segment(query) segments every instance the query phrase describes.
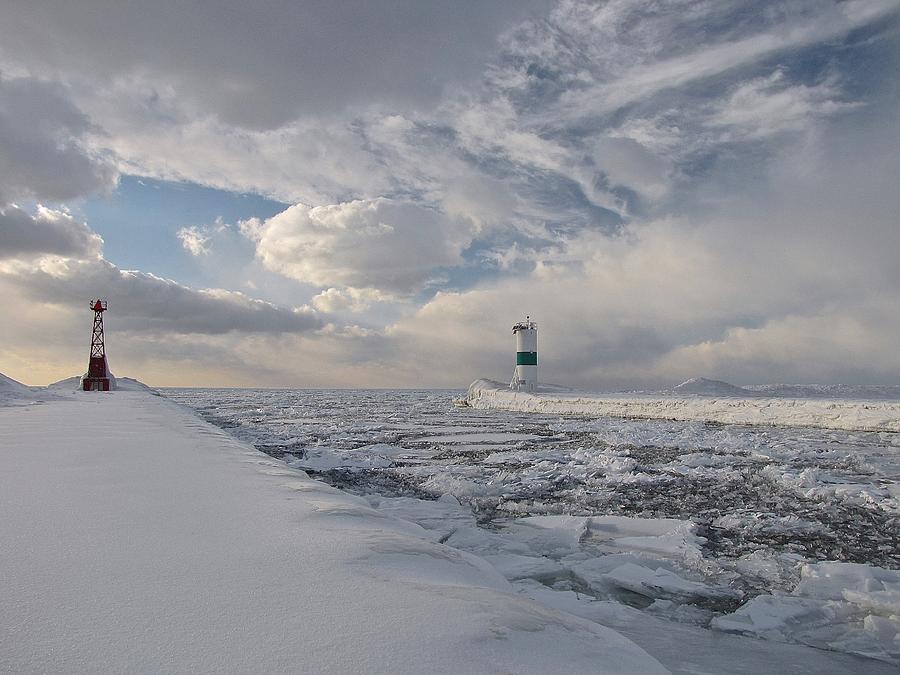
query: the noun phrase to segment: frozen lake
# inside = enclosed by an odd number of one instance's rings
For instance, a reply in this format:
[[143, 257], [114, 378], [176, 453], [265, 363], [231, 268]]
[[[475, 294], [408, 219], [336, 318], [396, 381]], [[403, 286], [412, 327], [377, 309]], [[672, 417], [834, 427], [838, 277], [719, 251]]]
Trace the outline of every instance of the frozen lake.
[[[900, 576], [872, 581], [863, 570], [854, 578], [862, 590], [889, 593], [889, 608], [880, 613], [871, 608], [886, 597], [831, 597], [822, 582], [811, 592], [807, 578], [832, 578], [836, 572], [818, 562], [833, 561], [897, 570], [900, 564], [900, 434], [791, 427], [767, 427], [659, 420], [590, 419], [454, 407], [457, 391], [165, 389], [164, 395], [192, 407], [203, 417], [263, 451], [344, 490], [367, 497], [374, 506], [424, 526], [439, 540], [483, 556], [525, 593], [548, 602], [578, 602], [586, 616], [610, 601], [667, 620], [895, 660], [898, 656], [896, 621], [890, 618], [900, 590]], [[801, 597], [812, 596], [808, 620], [778, 598], [796, 590], [804, 574]], [[635, 521], [619, 516], [646, 518], [647, 529], [635, 529]], [[765, 604], [767, 621], [755, 618]]]

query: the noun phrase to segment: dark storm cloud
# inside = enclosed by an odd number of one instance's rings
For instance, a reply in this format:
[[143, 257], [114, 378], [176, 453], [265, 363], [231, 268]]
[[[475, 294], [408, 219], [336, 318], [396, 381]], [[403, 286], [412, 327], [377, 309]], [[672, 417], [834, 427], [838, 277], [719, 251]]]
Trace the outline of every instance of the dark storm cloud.
[[2, 276], [8, 282], [18, 287], [23, 294], [41, 302], [78, 308], [92, 297], [105, 296], [116, 313], [117, 325], [124, 330], [138, 331], [154, 335], [176, 334], [273, 333], [299, 333], [319, 329], [324, 324], [317, 313], [307, 308], [285, 308], [250, 298], [243, 294], [219, 289], [195, 290], [168, 279], [142, 272], [121, 270], [106, 260], [77, 260], [72, 259], [42, 266], [16, 270]]
[[49, 254], [67, 257], [90, 258], [99, 257], [103, 240], [86, 225], [77, 221], [67, 213], [41, 208], [33, 215], [13, 205], [4, 207], [0, 206], [0, 259], [19, 258]]
[[116, 172], [107, 162], [86, 150], [80, 142], [91, 127], [89, 120], [71, 103], [63, 86], [24, 78], [4, 79], [0, 69], [0, 205], [16, 199], [35, 199], [49, 201], [62, 201], [110, 188], [115, 181]]
[[477, 76], [499, 32], [536, 9], [550, 4], [542, 0], [464, 0], [434, 3], [412, 0], [329, 2], [221, 2], [165, 3], [101, 0], [74, 3], [62, 0], [26, 0], [6, 4], [0, 24], [0, 53], [37, 73], [98, 82], [115, 77], [146, 79], [147, 89], [174, 87], [179, 97], [192, 100], [201, 111], [213, 112], [226, 122], [257, 128], [273, 128], [305, 112], [333, 112], [353, 103], [387, 103], [421, 105], [436, 100], [444, 85]]

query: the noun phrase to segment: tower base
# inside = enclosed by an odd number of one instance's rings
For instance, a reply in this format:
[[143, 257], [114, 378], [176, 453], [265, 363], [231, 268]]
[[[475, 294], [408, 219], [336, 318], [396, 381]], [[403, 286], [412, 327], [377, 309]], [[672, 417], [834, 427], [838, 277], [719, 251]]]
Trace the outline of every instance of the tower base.
[[82, 379], [82, 389], [85, 391], [109, 391], [111, 388], [111, 383], [110, 378], [102, 378], [86, 377]]

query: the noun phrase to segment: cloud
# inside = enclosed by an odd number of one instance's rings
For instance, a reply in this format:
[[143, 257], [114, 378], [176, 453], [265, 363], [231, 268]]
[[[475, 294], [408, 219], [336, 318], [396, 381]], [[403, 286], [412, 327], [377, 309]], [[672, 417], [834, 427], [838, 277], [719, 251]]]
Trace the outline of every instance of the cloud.
[[221, 217], [217, 217], [213, 225], [197, 226], [188, 226], [180, 228], [176, 233], [177, 238], [181, 241], [183, 248], [187, 251], [194, 257], [200, 257], [209, 255], [211, 248], [211, 241], [215, 236], [227, 231], [229, 227]]
[[768, 383], [774, 379], [783, 382], [826, 382], [895, 384], [900, 376], [900, 358], [895, 347], [896, 336], [900, 334], [900, 304], [895, 293], [870, 295], [860, 302], [820, 308], [807, 315], [793, 315], [766, 321], [764, 325], [752, 328], [738, 327], [729, 330], [720, 338], [683, 346], [665, 355], [657, 366], [661, 371], [701, 373], [716, 373], [729, 380], [745, 383]]
[[209, 245], [210, 234], [199, 227], [195, 226], [181, 227], [176, 234], [182, 245], [192, 256], [197, 257], [209, 254]]
[[34, 214], [30, 214], [24, 210], [14, 205], [0, 207], [0, 259], [31, 257], [47, 254], [91, 259], [100, 257], [103, 242], [101, 238], [85, 224], [77, 221], [67, 212], [39, 206]]
[[341, 311], [360, 312], [367, 310], [374, 304], [394, 300], [391, 296], [376, 290], [367, 288], [352, 288], [340, 289], [332, 287], [323, 291], [312, 298], [312, 304], [315, 308], [324, 312], [332, 313]]
[[235, 292], [222, 289], [195, 289], [146, 272], [122, 270], [102, 257], [102, 239], [85, 224], [77, 221], [67, 212], [39, 207], [34, 216], [13, 205], [0, 210], [0, 277], [6, 285], [16, 289], [16, 297], [26, 297], [46, 305], [80, 307], [91, 297], [108, 297], [122, 328], [162, 336], [173, 334], [271, 333], [315, 331], [326, 323], [315, 311], [306, 306], [285, 308]]
[[314, 208], [299, 203], [263, 222], [257, 219], [241, 222], [242, 232], [256, 243], [256, 255], [267, 268], [299, 281], [322, 286], [338, 285], [384, 291], [389, 293], [408, 294], [420, 290], [441, 267], [457, 265], [462, 262], [461, 254], [474, 235], [474, 224], [465, 220], [452, 220], [435, 209], [388, 199], [361, 200]]
[[[544, 380], [592, 388], [608, 386], [668, 386], [699, 374], [748, 384], [775, 380], [891, 383], [900, 380], [900, 362], [895, 345], [900, 336], [896, 251], [900, 249], [900, 230], [896, 226], [900, 195], [890, 187], [900, 173], [896, 131], [898, 122], [891, 105], [870, 116], [868, 125], [849, 125], [836, 118], [817, 135], [793, 137], [767, 165], [768, 174], [735, 190], [733, 173], [707, 179], [705, 212], [630, 223], [615, 237], [584, 230], [570, 236], [560, 248], [543, 251], [532, 271], [482, 283], [466, 291], [438, 293], [414, 313], [395, 322], [386, 332], [384, 352], [417, 356], [402, 375], [411, 383], [437, 378], [437, 384], [460, 386], [477, 377], [505, 378], [511, 374], [513, 344], [508, 327], [527, 313], [536, 318], [540, 327], [541, 376]], [[442, 358], [454, 361], [452, 372], [433, 372], [428, 365]]]
[[721, 128], [725, 134], [723, 140], [758, 139], [785, 132], [804, 130], [813, 121], [855, 108], [860, 104], [842, 101], [840, 94], [833, 82], [825, 82], [811, 86], [802, 84], [790, 86], [783, 70], [777, 70], [767, 77], [756, 78], [740, 83], [725, 100], [718, 103], [705, 123], [709, 126]]
[[97, 0], [75, 6], [63, 0], [40, 0], [7, 6], [0, 29], [0, 55], [37, 76], [73, 81], [132, 82], [143, 90], [148, 105], [168, 91], [192, 109], [194, 118], [211, 114], [225, 123], [250, 128], [273, 129], [306, 114], [332, 114], [354, 105], [426, 106], [439, 98], [445, 85], [476, 77], [499, 32], [548, 3], [543, 0], [499, 0], [489, 3], [467, 0], [447, 4], [400, 0], [386, 4], [357, 0], [339, 3], [268, 3], [253, 5], [234, 0], [217, 3], [213, 11], [202, 3], [183, 3], [168, 7]]
[[[514, 346], [508, 327], [528, 313], [540, 323], [541, 377], [546, 381], [586, 387], [667, 386], [700, 374], [748, 383], [788, 378], [793, 381], [875, 381], [887, 383], [900, 379], [900, 361], [891, 345], [898, 335], [898, 305], [892, 293], [868, 288], [866, 280], [858, 277], [866, 258], [843, 259], [844, 273], [836, 276], [827, 269], [791, 264], [805, 255], [819, 264], [829, 254], [797, 238], [786, 243], [771, 235], [745, 249], [739, 243], [744, 223], [715, 221], [695, 227], [686, 237], [680, 224], [659, 222], [615, 240], [581, 240], [573, 243], [570, 257], [585, 258], [579, 270], [552, 263], [541, 265], [532, 274], [462, 292], [438, 294], [414, 314], [389, 328], [392, 354], [416, 354], [420, 379], [447, 386], [460, 386], [477, 377], [507, 378], [512, 371]], [[428, 364], [451, 358], [454, 368], [446, 373], [429, 372]], [[783, 250], [776, 260], [768, 254], [773, 246]]]
[[111, 189], [115, 183], [117, 173], [107, 158], [86, 148], [85, 138], [92, 129], [88, 118], [74, 106], [64, 87], [27, 78], [5, 79], [0, 69], [0, 204], [22, 199], [33, 199], [57, 202]]
[[[607, 113], [650, 98], [660, 92], [686, 86], [698, 80], [714, 77], [780, 52], [799, 48], [846, 34], [852, 30], [877, 20], [898, 9], [897, 3], [889, 0], [856, 0], [850, 3], [804, 3], [794, 12], [781, 3], [773, 3], [769, 12], [761, 13], [747, 35], [718, 40], [707, 33], [708, 20], [722, 19], [713, 14], [719, 10], [709, 3], [686, 3], [692, 12], [665, 12], [662, 24], [670, 35], [679, 31], [700, 37], [700, 46], [693, 49], [695, 42], [684, 40], [689, 50], [680, 49], [667, 39], [648, 49], [643, 39], [653, 35], [653, 30], [640, 26], [634, 29], [637, 39], [637, 65], [626, 65], [622, 53], [599, 60], [599, 68], [594, 67], [587, 86], [568, 90], [560, 98], [559, 102], [546, 111], [545, 118], [573, 118]], [[642, 20], [647, 6], [643, 3], [623, 3], [626, 10], [620, 13], [598, 8], [592, 22], [580, 29], [564, 24], [575, 31], [594, 31], [598, 37], [605, 32], [613, 32], [618, 39], [634, 25], [630, 20]], [[579, 13], [559, 15], [564, 20], [579, 17]], [[659, 51], [667, 48], [673, 49], [671, 54]]]
[[315, 330], [323, 323], [314, 311], [305, 307], [286, 309], [236, 292], [219, 289], [196, 290], [170, 280], [143, 272], [123, 270], [104, 260], [48, 259], [35, 266], [7, 270], [4, 276], [30, 298], [46, 303], [78, 306], [91, 297], [109, 298], [110, 308], [115, 311], [120, 326], [126, 330], [141, 331], [163, 336], [170, 333], [203, 333], [212, 335], [231, 332], [260, 333], [299, 332]]
[[79, 306], [91, 297], [107, 297], [118, 324], [122, 329], [162, 336], [173, 333], [184, 334], [219, 334], [231, 332], [256, 333], [304, 332], [318, 329], [324, 323], [314, 311], [305, 307], [289, 309], [251, 298], [241, 293], [218, 289], [195, 290], [174, 281], [143, 272], [122, 270], [104, 260], [46, 259], [36, 265], [7, 269], [4, 278], [18, 287], [24, 295], [44, 303]]
[[[100, 243], [60, 244], [55, 253], [79, 260], [44, 257], [33, 271], [21, 244], [3, 263], [5, 288], [60, 308], [110, 288], [115, 311], [148, 354], [172, 355], [180, 346], [217, 375], [215, 381], [247, 382], [256, 373], [272, 384], [464, 385], [469, 377], [508, 377], [511, 322], [530, 312], [541, 322], [542, 374], [572, 384], [668, 384], [699, 374], [749, 381], [790, 375], [797, 379], [900, 379], [900, 366], [887, 345], [896, 344], [897, 226], [898, 126], [896, 0], [722, 2], [618, 0], [603, 3], [561, 0], [549, 11], [522, 22], [531, 10], [500, 4], [441, 8], [403, 2], [386, 7], [223, 7], [210, 17], [189, 2], [174, 10], [111, 4], [92, 17], [70, 3], [36, 2], [6, 11], [0, 31], [0, 65], [19, 87], [58, 105], [0, 110], [26, 132], [29, 116], [50, 115], [30, 143], [44, 173], [10, 172], [9, 194], [83, 194], [105, 184], [106, 159], [119, 171], [266, 195], [296, 205], [269, 219], [247, 219], [229, 258], [215, 225], [183, 227], [180, 246], [205, 262], [191, 266], [227, 288], [244, 288], [249, 277], [267, 298], [287, 299], [299, 309], [262, 304], [238, 293], [194, 290], [147, 273], [122, 271], [106, 261], [91, 267]], [[74, 183], [46, 181], [60, 147]], [[453, 369], [435, 370], [432, 363], [453, 360]], [[350, 327], [329, 314], [353, 314]], [[462, 29], [483, 22], [476, 35]]]
[[292, 121], [275, 130], [253, 130], [226, 124], [209, 116], [198, 116], [184, 109], [180, 100], [174, 98], [163, 111], [147, 110], [141, 93], [124, 88], [85, 98], [83, 105], [107, 133], [92, 139], [95, 148], [113, 153], [122, 172], [172, 181], [187, 181], [231, 191], [256, 193], [287, 203], [301, 202], [319, 204], [355, 196], [375, 196], [404, 187], [402, 166], [393, 167], [398, 175], [384, 164], [380, 152], [374, 152], [360, 124], [351, 117], [305, 118]]

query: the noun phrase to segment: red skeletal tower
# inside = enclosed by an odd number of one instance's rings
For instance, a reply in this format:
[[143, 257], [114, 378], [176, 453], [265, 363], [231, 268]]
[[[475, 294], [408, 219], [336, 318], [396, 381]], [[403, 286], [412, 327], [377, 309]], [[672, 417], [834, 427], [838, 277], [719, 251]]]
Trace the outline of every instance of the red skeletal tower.
[[94, 317], [90, 356], [88, 370], [82, 381], [83, 391], [109, 391], [111, 382], [105, 350], [103, 319], [103, 312], [107, 310], [107, 301], [99, 299], [91, 300], [91, 308], [94, 312]]

